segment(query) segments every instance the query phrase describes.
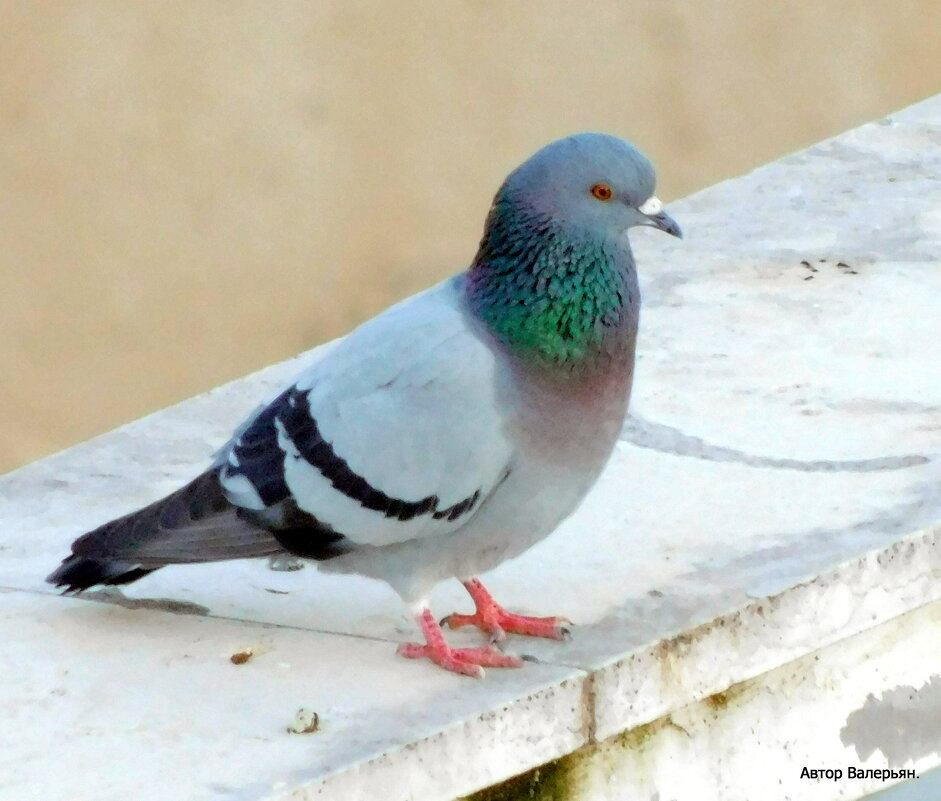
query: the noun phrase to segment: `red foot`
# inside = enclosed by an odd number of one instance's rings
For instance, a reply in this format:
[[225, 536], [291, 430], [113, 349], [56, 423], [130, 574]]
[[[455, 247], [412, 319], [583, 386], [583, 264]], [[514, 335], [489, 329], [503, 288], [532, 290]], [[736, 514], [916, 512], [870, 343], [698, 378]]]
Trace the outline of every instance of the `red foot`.
[[429, 610], [425, 608], [418, 617], [418, 621], [426, 640], [426, 644], [410, 643], [400, 645], [396, 653], [407, 658], [427, 658], [446, 670], [481, 679], [484, 675], [483, 667], [520, 667], [524, 664], [520, 658], [504, 654], [492, 645], [476, 648], [453, 649], [447, 643], [439, 625]]
[[469, 625], [475, 626], [490, 634], [494, 641], [500, 642], [505, 639], [508, 632], [528, 636], [564, 640], [570, 632], [571, 622], [564, 617], [535, 617], [519, 615], [508, 612], [499, 605], [476, 578], [463, 583], [476, 604], [476, 611], [473, 615], [453, 614], [441, 621], [453, 629]]

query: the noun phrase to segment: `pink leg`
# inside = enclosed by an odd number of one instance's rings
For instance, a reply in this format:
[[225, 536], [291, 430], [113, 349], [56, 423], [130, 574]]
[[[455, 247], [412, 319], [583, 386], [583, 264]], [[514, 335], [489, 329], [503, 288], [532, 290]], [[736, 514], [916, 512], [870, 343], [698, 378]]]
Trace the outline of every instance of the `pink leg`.
[[396, 653], [410, 659], [427, 658], [446, 670], [473, 677], [482, 678], [484, 674], [483, 667], [522, 667], [523, 661], [517, 657], [504, 654], [492, 645], [476, 648], [453, 649], [448, 645], [441, 629], [428, 608], [424, 606], [416, 617], [427, 644], [409, 643], [400, 645]]
[[568, 635], [571, 625], [570, 621], [562, 617], [535, 617], [519, 615], [508, 612], [497, 603], [478, 579], [472, 579], [463, 582], [476, 605], [476, 611], [473, 615], [453, 614], [441, 621], [453, 629], [468, 625], [473, 625], [490, 634], [494, 641], [503, 641], [508, 633], [514, 633], [526, 636], [563, 639]]

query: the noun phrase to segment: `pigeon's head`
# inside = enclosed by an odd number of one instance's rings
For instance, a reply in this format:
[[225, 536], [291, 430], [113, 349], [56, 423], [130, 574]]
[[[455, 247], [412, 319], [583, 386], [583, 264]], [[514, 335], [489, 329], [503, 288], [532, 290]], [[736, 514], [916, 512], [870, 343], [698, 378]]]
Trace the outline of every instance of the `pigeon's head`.
[[497, 209], [503, 201], [534, 221], [557, 225], [570, 232], [594, 234], [604, 237], [620, 237], [629, 228], [640, 225], [652, 226], [677, 237], [682, 236], [679, 226], [664, 210], [654, 194], [656, 178], [653, 166], [647, 157], [629, 143], [617, 137], [599, 133], [582, 133], [558, 140], [542, 148], [509, 176], [497, 196]]
[[561, 371], [565, 376], [598, 368], [616, 351], [625, 360], [632, 357], [638, 317], [639, 291], [633, 258], [625, 232], [637, 225], [652, 226], [678, 237], [681, 230], [654, 195], [655, 173], [650, 161], [630, 144], [614, 136], [586, 132], [548, 144], [510, 174], [496, 194], [477, 255], [469, 269], [466, 286], [471, 308], [486, 322], [499, 340], [530, 362]]

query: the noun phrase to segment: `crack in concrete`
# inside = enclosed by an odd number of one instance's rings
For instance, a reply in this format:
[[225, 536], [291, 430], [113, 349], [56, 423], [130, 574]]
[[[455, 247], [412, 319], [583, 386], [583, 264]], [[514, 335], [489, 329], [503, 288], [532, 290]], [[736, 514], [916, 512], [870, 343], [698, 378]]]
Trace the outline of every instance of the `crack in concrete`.
[[674, 455], [716, 462], [739, 463], [753, 467], [825, 473], [836, 472], [873, 472], [903, 469], [928, 463], [931, 459], [925, 455], [915, 454], [856, 460], [801, 460], [790, 458], [758, 456], [737, 449], [711, 444], [698, 437], [687, 434], [677, 428], [647, 420], [635, 415], [628, 415], [622, 428], [621, 439], [640, 447]]
[[173, 614], [203, 616], [212, 619], [268, 628], [289, 630], [326, 635], [332, 635], [376, 642], [394, 644], [400, 643], [401, 639], [394, 639], [375, 634], [365, 634], [267, 621], [246, 616], [242, 617], [213, 613], [209, 608], [193, 602], [179, 601], [173, 599], [133, 598], [127, 597], [118, 587], [111, 587], [99, 590], [68, 594], [37, 589], [0, 585], [0, 593], [24, 593], [36, 596], [66, 600], [88, 601], [96, 603], [110, 604], [130, 609], [146, 609]]

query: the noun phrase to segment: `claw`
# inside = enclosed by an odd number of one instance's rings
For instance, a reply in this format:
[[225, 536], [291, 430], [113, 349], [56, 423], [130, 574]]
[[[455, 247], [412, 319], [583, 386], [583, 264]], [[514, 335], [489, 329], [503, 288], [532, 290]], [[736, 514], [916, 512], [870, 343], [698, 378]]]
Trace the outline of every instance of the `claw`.
[[454, 649], [446, 642], [440, 627], [429, 610], [425, 607], [418, 616], [418, 621], [426, 640], [426, 644], [406, 643], [399, 646], [396, 652], [401, 656], [412, 659], [426, 658], [448, 671], [476, 678], [484, 678], [484, 667], [505, 668], [517, 668], [523, 666], [523, 659], [503, 653], [492, 645], [475, 648], [464, 648]]
[[407, 643], [399, 646], [397, 650], [398, 655], [412, 659], [426, 658], [448, 671], [475, 678], [483, 678], [485, 674], [483, 667], [479, 664], [463, 660], [459, 658], [456, 651], [441, 651], [432, 649], [428, 646], [415, 643]]
[[441, 623], [455, 629], [465, 626], [474, 626], [490, 634], [492, 642], [502, 642], [508, 633], [562, 640], [569, 639], [573, 623], [565, 617], [537, 617], [518, 615], [507, 611], [500, 606], [477, 579], [472, 579], [463, 583], [474, 600], [477, 607], [475, 613], [469, 615], [456, 613], [443, 618]]

